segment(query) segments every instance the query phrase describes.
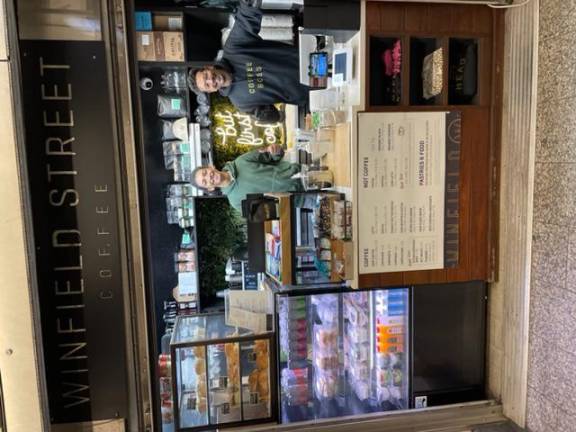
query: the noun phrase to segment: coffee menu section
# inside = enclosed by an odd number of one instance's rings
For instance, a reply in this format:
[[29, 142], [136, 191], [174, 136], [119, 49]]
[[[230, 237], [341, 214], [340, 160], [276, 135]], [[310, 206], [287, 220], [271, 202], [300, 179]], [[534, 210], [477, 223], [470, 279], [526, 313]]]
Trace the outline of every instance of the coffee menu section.
[[359, 113], [358, 184], [358, 200], [360, 205], [358, 229], [359, 253], [358, 261], [360, 274], [439, 269], [445, 267], [445, 244], [446, 145], [448, 117], [458, 113], [434, 112], [406, 113]]

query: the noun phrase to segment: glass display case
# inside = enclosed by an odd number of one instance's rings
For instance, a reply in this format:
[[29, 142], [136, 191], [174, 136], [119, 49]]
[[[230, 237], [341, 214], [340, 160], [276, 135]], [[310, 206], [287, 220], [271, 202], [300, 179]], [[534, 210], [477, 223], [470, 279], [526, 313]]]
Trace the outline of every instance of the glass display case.
[[275, 386], [275, 349], [273, 333], [255, 334], [248, 330], [226, 325], [224, 314], [212, 314], [178, 317], [175, 326], [171, 342], [171, 369], [173, 413], [175, 430], [180, 431], [204, 430], [208, 427], [223, 427], [271, 421], [276, 418], [276, 407]]
[[337, 292], [308, 295], [277, 294], [279, 353], [280, 420], [285, 423], [409, 408], [409, 337], [409, 288], [398, 288], [367, 291]]
[[343, 194], [327, 191], [292, 193], [275, 196], [279, 208], [277, 220], [268, 221], [264, 224], [265, 234], [266, 273], [278, 283], [284, 285], [308, 285], [341, 283], [344, 278], [344, 263], [333, 260], [336, 242], [352, 238], [352, 208], [351, 203], [346, 202]]

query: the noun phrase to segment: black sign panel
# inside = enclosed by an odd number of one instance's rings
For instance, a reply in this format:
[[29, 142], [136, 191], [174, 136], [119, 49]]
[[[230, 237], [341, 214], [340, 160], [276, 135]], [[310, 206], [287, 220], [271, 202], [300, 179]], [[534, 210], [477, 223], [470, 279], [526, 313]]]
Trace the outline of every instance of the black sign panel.
[[21, 41], [22, 81], [28, 170], [31, 193], [44, 351], [49, 395], [51, 422], [56, 423], [108, 419], [127, 416], [127, 381], [121, 265], [115, 168], [116, 149], [112, 127], [113, 123], [104, 42]]

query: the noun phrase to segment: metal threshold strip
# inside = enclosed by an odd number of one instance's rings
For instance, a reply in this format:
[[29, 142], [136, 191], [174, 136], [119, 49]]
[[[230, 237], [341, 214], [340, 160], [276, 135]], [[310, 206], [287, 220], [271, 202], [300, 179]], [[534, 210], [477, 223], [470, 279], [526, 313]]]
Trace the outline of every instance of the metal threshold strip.
[[235, 428], [229, 430], [236, 432], [279, 432], [296, 431], [303, 432], [343, 432], [352, 431], [373, 432], [462, 432], [475, 426], [500, 423], [507, 420], [503, 414], [502, 405], [492, 400], [413, 410], [395, 411], [370, 415], [354, 416], [337, 419], [330, 419], [282, 425], [269, 425]]

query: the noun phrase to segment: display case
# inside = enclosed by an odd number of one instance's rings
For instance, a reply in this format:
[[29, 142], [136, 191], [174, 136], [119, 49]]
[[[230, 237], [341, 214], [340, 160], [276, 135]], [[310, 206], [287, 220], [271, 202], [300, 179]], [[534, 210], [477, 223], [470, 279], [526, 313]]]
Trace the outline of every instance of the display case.
[[410, 376], [409, 362], [410, 346], [409, 309], [409, 288], [399, 288], [367, 291], [337, 292], [306, 295], [277, 294], [279, 356], [280, 420], [284, 423], [403, 409], [409, 408]]
[[334, 259], [335, 255], [341, 257], [342, 243], [352, 238], [352, 224], [351, 203], [346, 202], [343, 194], [330, 191], [315, 191], [298, 193], [270, 195], [276, 199], [278, 207], [278, 219], [264, 222], [265, 235], [266, 273], [281, 285], [298, 285], [337, 284], [342, 282], [345, 277], [345, 266], [343, 261]]
[[[175, 431], [204, 430], [208, 427], [230, 427], [253, 423], [267, 422], [275, 420], [277, 411], [275, 371], [275, 347], [273, 333], [255, 334], [248, 330], [226, 325], [224, 314], [205, 314], [207, 315], [182, 316], [177, 319], [171, 342], [171, 379], [173, 415]], [[163, 409], [163, 416], [168, 414]]]

